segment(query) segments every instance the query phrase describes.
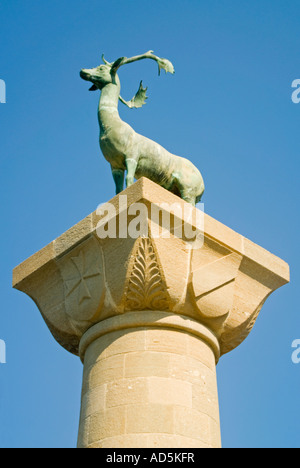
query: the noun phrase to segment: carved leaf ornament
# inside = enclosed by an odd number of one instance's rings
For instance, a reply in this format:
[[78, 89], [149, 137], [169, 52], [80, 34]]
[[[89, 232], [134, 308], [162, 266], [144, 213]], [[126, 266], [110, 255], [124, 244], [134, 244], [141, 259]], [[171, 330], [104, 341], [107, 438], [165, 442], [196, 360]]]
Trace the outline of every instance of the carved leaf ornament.
[[164, 310], [168, 309], [168, 297], [155, 252], [152, 244], [149, 238], [141, 238], [137, 249], [135, 259], [129, 279], [126, 296], [126, 310]]

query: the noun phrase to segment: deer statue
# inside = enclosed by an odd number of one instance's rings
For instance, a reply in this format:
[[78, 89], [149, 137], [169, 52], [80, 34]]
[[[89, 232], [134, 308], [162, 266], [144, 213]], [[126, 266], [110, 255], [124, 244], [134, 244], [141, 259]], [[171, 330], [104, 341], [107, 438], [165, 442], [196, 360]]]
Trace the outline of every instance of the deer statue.
[[152, 59], [158, 63], [159, 71], [163, 69], [167, 72], [174, 73], [174, 67], [169, 60], [160, 58], [154, 55], [152, 50], [147, 53], [129, 58], [122, 57], [111, 63], [107, 62], [102, 55], [103, 64], [93, 69], [82, 69], [80, 73], [81, 78], [92, 83], [91, 91], [101, 90], [98, 114], [100, 129], [100, 146], [106, 160], [110, 163], [117, 194], [123, 191], [125, 171], [127, 171], [126, 178], [126, 187], [132, 185], [137, 178], [146, 177], [195, 206], [201, 199], [204, 189], [204, 183], [201, 175], [197, 168], [187, 159], [172, 154], [155, 142], [135, 132], [128, 124], [121, 120], [118, 111], [118, 100], [130, 108], [138, 108], [145, 104], [147, 98], [146, 94], [147, 88], [143, 88], [142, 81], [137, 93], [131, 101], [125, 101], [120, 95], [120, 82], [117, 72], [120, 67], [143, 59]]

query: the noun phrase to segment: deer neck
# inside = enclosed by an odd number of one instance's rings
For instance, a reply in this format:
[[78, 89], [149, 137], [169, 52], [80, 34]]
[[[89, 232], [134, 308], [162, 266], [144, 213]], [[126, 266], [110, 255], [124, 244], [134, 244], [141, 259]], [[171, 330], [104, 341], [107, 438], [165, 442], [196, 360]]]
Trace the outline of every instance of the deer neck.
[[120, 93], [120, 86], [117, 84], [108, 84], [102, 89], [99, 103], [98, 116], [100, 128], [101, 133], [103, 133], [111, 128], [115, 121], [120, 119], [118, 111], [118, 104]]

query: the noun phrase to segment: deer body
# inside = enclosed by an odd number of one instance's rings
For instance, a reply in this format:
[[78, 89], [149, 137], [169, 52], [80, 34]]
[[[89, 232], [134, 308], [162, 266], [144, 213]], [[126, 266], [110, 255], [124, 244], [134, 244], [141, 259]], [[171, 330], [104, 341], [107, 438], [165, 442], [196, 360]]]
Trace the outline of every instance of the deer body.
[[[100, 146], [105, 159], [110, 163], [116, 186], [116, 193], [122, 192], [124, 185], [125, 170], [127, 171], [126, 186], [134, 184], [134, 178], [146, 177], [168, 190], [180, 196], [188, 202], [194, 205], [200, 200], [204, 190], [204, 185], [202, 177], [199, 171], [189, 160], [172, 154], [157, 143], [137, 133], [125, 122], [120, 118], [118, 110], [118, 102], [120, 98], [120, 81], [118, 75], [114, 72], [110, 81], [107, 74], [108, 70], [111, 77], [111, 69], [104, 69], [110, 65], [103, 65], [97, 69], [81, 71], [81, 76], [93, 82], [101, 91], [98, 114], [100, 129]], [[97, 74], [103, 74], [102, 81], [91, 79], [96, 70], [102, 69]]]

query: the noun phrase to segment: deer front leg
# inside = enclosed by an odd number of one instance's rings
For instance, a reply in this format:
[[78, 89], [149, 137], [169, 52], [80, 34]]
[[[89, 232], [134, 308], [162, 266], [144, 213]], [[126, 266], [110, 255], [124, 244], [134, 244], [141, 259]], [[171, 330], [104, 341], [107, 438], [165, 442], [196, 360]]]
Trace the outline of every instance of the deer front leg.
[[116, 187], [116, 194], [118, 194], [123, 191], [124, 185], [124, 179], [125, 171], [122, 169], [113, 169], [112, 167], [112, 173], [113, 177]]
[[127, 172], [126, 181], [126, 185], [127, 187], [131, 186], [134, 182], [134, 178], [137, 165], [138, 162], [137, 159], [133, 158], [126, 158], [126, 164]]

